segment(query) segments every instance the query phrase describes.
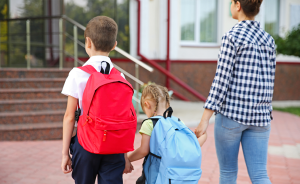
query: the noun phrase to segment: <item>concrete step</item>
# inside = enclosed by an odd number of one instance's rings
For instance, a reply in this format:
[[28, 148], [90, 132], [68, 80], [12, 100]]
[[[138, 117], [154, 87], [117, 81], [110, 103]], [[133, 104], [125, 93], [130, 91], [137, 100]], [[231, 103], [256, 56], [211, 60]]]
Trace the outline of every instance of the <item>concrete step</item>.
[[[0, 141], [8, 141], [15, 140], [13, 141], [32, 140], [49, 140], [62, 139], [62, 127], [63, 125], [62, 120], [61, 122], [41, 123], [25, 123], [9, 125], [1, 125], [0, 123]], [[73, 135], [76, 131], [75, 127], [74, 130]]]
[[65, 109], [61, 109], [63, 110], [52, 110], [40, 111], [20, 112], [1, 112], [0, 115], [0, 124], [3, 125], [22, 124], [20, 123], [25, 124], [29, 123], [31, 124], [35, 123], [48, 122], [63, 122], [63, 118], [65, 111]]
[[62, 95], [61, 92], [62, 88], [37, 88], [39, 89], [31, 88], [22, 88], [18, 89], [0, 89], [0, 100], [14, 100], [37, 99], [54, 99], [65, 98], [65, 95]]
[[0, 89], [19, 88], [62, 88], [64, 84], [65, 78], [0, 78]]
[[0, 71], [0, 78], [66, 78], [71, 68], [64, 69], [60, 70], [57, 68], [47, 68], [35, 69], [17, 68], [2, 68]]
[[66, 109], [67, 103], [67, 98], [62, 98], [60, 99], [41, 99], [21, 100], [0, 100], [0, 112], [22, 112], [20, 111], [27, 112], [32, 111], [47, 110]]

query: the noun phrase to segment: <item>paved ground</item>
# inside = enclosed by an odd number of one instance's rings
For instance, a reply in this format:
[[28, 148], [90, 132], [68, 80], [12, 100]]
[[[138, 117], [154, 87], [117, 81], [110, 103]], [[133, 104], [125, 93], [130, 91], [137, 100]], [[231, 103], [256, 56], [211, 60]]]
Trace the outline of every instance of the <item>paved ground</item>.
[[[60, 171], [61, 153], [62, 141], [26, 141], [22, 142], [0, 142], [0, 184], [8, 183], [9, 184], [35, 183], [44, 184], [63, 184], [74, 183], [70, 175], [65, 175]], [[274, 111], [274, 120], [272, 123], [272, 127], [269, 146], [268, 169], [270, 178], [273, 184], [300, 184], [300, 117], [285, 113]], [[215, 149], [213, 131], [214, 126], [212, 123], [208, 129], [208, 139], [202, 149], [203, 154], [202, 163], [203, 174], [198, 184], [218, 184], [219, 169]], [[239, 159], [239, 163], [238, 184], [246, 184], [251, 183], [248, 175], [242, 152], [240, 152]], [[141, 173], [141, 167], [142, 161], [133, 162], [135, 169], [131, 174], [124, 175], [124, 184], [134, 184], [136, 179]], [[139, 146], [141, 135], [136, 135], [135, 147]], [[182, 118], [185, 122], [190, 123], [183, 118]], [[199, 117], [199, 114], [194, 115]]]

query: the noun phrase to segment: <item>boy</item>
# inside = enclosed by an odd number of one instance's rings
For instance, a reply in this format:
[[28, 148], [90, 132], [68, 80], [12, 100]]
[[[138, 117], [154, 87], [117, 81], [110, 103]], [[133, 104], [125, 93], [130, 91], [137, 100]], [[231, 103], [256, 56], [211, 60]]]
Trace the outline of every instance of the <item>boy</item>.
[[[63, 94], [68, 96], [67, 108], [64, 116], [63, 125], [63, 138], [62, 161], [61, 167], [64, 174], [72, 172], [72, 176], [76, 183], [83, 184], [95, 183], [96, 176], [98, 175], [98, 184], [103, 183], [118, 184], [123, 183], [122, 178], [122, 174], [131, 172], [131, 166], [126, 154], [114, 154], [108, 155], [94, 154], [87, 151], [78, 143], [77, 135], [74, 139], [74, 143], [72, 146], [72, 162], [69, 155], [69, 148], [75, 121], [74, 113], [76, 110], [78, 104], [82, 108], [82, 97], [90, 74], [83, 71], [78, 68], [73, 68], [70, 72], [68, 77], [65, 82], [62, 92]], [[91, 65], [99, 72], [105, 74], [109, 74], [113, 67], [113, 65], [109, 57], [109, 53], [116, 47], [117, 43], [116, 39], [118, 28], [116, 22], [111, 18], [104, 16], [97, 16], [90, 20], [84, 33], [85, 39], [85, 49], [90, 58], [84, 65]]]

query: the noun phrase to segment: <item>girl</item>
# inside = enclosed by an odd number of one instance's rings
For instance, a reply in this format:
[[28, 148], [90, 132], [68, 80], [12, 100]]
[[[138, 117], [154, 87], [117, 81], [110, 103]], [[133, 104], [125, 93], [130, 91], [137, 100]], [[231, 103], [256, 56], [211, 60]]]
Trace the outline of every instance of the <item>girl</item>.
[[[169, 96], [167, 88], [154, 84], [153, 84], [146, 86], [143, 90], [141, 100], [141, 105], [143, 110], [147, 116], [149, 118], [155, 116], [163, 116], [163, 114], [170, 105], [170, 96]], [[153, 130], [153, 124], [152, 120], [148, 119], [148, 120], [144, 121], [141, 128], [139, 132], [142, 136], [141, 146], [137, 149], [131, 154], [130, 154], [128, 158], [130, 162], [132, 162], [143, 158], [148, 155], [148, 154], [150, 150], [150, 144], [149, 146], [151, 134]], [[202, 146], [206, 140], [207, 136], [205, 133], [204, 135], [198, 138], [198, 143], [199, 141], [200, 146]]]
[[260, 23], [255, 21], [255, 17], [259, 12], [262, 0], [231, 0], [231, 9], [232, 17], [239, 21], [232, 29], [223, 36], [218, 62], [217, 71], [208, 97], [204, 107], [205, 109], [200, 123], [195, 132], [197, 136], [201, 136], [206, 131], [210, 117], [215, 111], [217, 114], [214, 129], [216, 150], [220, 167], [220, 184], [236, 184], [238, 169], [238, 154], [241, 142], [249, 176], [253, 184], [271, 184], [267, 172], [267, 159], [268, 143], [270, 132], [270, 126], [272, 106], [271, 104], [273, 95], [276, 60], [276, 53], [274, 39], [260, 27]]

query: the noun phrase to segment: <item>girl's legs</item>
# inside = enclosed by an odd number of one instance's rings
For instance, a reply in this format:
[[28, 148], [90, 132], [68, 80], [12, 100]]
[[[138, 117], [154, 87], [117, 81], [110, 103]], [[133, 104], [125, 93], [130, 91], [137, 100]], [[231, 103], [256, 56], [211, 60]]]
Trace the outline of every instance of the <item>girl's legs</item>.
[[265, 127], [249, 126], [249, 128], [243, 132], [241, 140], [244, 156], [250, 178], [253, 184], [271, 184], [267, 172], [267, 160], [268, 144], [271, 127], [270, 125], [269, 125]]
[[241, 138], [243, 130], [248, 127], [234, 121], [226, 117], [219, 113], [216, 117], [214, 130], [216, 150], [220, 168], [220, 184], [236, 184], [237, 175], [238, 169], [238, 155]]

